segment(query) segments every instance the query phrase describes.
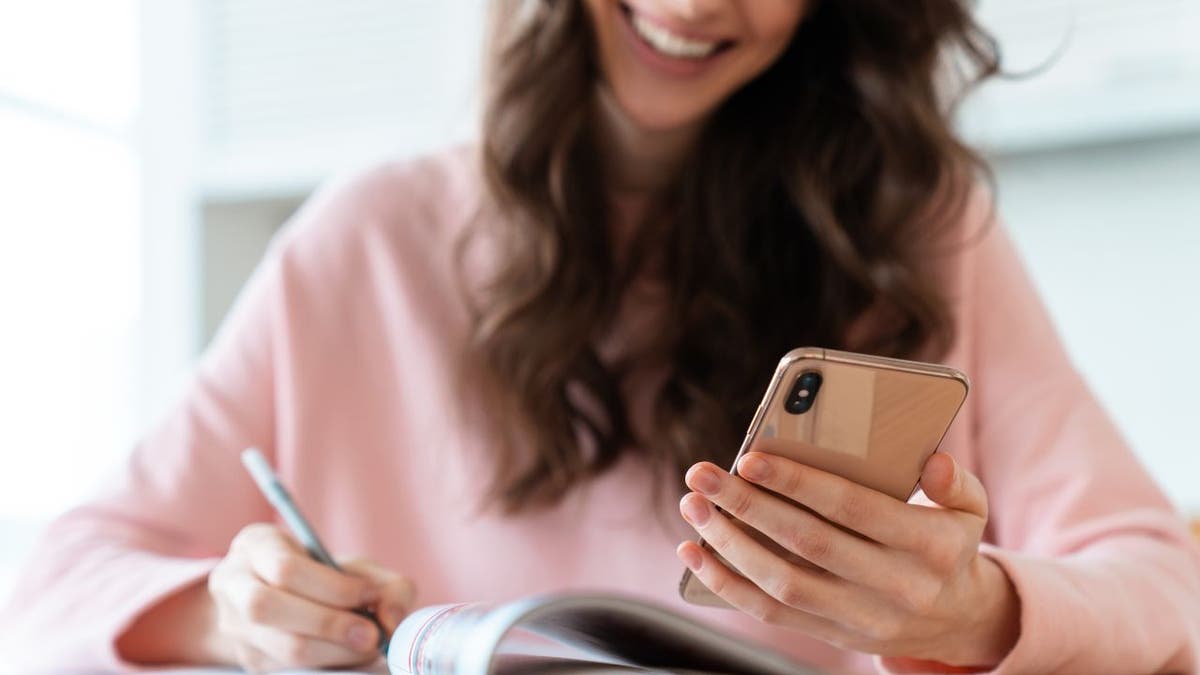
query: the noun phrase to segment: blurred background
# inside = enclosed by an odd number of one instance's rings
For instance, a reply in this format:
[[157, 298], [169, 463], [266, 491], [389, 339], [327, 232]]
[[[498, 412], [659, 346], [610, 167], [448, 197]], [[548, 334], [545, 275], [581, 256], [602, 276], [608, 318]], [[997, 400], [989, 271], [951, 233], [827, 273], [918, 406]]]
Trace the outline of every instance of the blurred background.
[[[40, 527], [58, 512], [89, 494], [176, 397], [190, 369], [274, 231], [324, 178], [382, 158], [411, 156], [472, 138], [485, 0], [0, 0], [0, 526], [0, 603]], [[972, 99], [959, 120], [964, 134], [987, 152], [997, 172], [1000, 208], [1074, 358], [1137, 452], [1183, 512], [1200, 515], [1200, 446], [1195, 429], [1200, 410], [1200, 34], [1200, 0], [981, 0], [980, 17], [999, 37], [1008, 69], [1028, 71], [1059, 55], [1043, 74], [1028, 80], [992, 83]]]

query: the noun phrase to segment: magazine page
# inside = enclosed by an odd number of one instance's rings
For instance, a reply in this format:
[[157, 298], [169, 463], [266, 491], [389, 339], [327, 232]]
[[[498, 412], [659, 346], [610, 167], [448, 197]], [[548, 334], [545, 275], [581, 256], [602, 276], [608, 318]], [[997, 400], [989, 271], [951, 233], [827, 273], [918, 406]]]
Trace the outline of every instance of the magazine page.
[[568, 672], [563, 668], [588, 664], [595, 666], [626, 667], [631, 665], [598, 652], [573, 646], [526, 628], [520, 623], [521, 613], [512, 611], [512, 605], [448, 604], [422, 608], [409, 615], [395, 631], [389, 645], [388, 665], [394, 675], [454, 675], [458, 673], [547, 672]]
[[671, 672], [735, 673], [739, 675], [802, 675], [816, 672], [766, 647], [731, 636], [712, 627], [659, 606], [632, 599], [615, 596], [560, 597], [528, 615], [523, 622], [528, 627], [561, 642], [578, 646], [654, 671]]
[[510, 675], [529, 673], [736, 673], [740, 675], [799, 675], [816, 672], [766, 648], [730, 636], [674, 612], [636, 599], [607, 595], [554, 594], [532, 597], [497, 606], [474, 604], [444, 605], [424, 608], [411, 614], [398, 628], [390, 644], [388, 662], [393, 675]]

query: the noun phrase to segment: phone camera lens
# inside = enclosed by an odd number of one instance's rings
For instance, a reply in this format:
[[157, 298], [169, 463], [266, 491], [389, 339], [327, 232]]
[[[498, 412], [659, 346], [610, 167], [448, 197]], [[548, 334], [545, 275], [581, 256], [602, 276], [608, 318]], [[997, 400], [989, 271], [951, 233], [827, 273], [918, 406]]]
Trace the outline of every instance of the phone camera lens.
[[789, 413], [798, 415], [806, 412], [812, 407], [823, 381], [820, 373], [816, 371], [806, 371], [797, 378], [785, 402], [785, 410]]

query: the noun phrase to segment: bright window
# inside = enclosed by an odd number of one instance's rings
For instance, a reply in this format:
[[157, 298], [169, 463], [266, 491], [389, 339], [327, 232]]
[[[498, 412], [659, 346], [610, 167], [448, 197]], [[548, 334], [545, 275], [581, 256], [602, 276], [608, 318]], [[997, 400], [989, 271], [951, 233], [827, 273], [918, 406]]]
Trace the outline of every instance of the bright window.
[[37, 2], [0, 1], [0, 433], [0, 602], [36, 525], [84, 497], [127, 451], [134, 436], [136, 363], [141, 277], [139, 166], [133, 132], [138, 106], [137, 1], [41, 0]]

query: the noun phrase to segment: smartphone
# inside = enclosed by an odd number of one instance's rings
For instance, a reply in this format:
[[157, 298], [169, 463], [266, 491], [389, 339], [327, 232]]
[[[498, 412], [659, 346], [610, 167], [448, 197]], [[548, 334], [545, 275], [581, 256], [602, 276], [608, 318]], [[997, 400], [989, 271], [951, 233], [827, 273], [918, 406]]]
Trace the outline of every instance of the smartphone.
[[[962, 372], [946, 366], [817, 348], [793, 349], [782, 358], [747, 431], [731, 470], [736, 475], [737, 461], [747, 452], [758, 451], [782, 456], [843, 477], [905, 502], [914, 494], [925, 462], [936, 450], [969, 392], [969, 380]], [[729, 606], [685, 569], [679, 591], [685, 601], [695, 604], [722, 607]], [[739, 525], [763, 544], [799, 564], [811, 564], [790, 553], [740, 521]], [[702, 538], [699, 545], [712, 550]]]

